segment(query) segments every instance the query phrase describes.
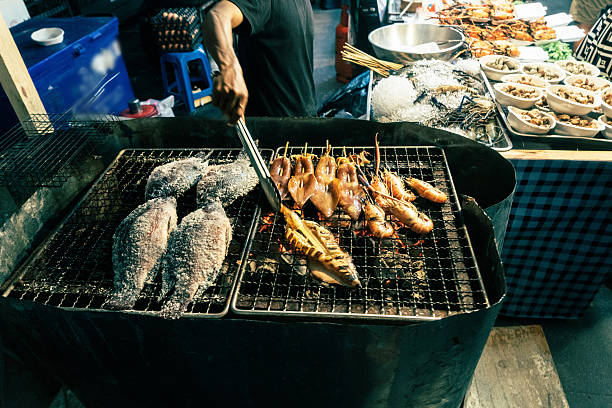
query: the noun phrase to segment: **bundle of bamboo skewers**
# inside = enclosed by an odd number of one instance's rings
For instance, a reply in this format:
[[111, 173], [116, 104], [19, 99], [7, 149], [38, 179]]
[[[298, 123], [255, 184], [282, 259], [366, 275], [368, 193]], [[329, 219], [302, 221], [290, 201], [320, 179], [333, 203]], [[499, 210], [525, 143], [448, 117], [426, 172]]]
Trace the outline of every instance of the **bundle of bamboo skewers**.
[[404, 66], [401, 64], [380, 60], [370, 55], [347, 43], [345, 43], [341, 53], [343, 60], [349, 62], [366, 67], [379, 74], [385, 77], [389, 76], [390, 71], [399, 69]]

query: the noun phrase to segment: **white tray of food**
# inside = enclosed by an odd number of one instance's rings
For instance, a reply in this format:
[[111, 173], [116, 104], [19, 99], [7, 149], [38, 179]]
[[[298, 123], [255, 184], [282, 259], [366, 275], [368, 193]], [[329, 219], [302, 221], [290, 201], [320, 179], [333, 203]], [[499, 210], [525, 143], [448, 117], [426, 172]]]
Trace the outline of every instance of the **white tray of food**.
[[509, 132], [515, 136], [528, 137], [556, 137], [598, 140], [612, 142], [612, 83], [602, 78], [590, 74], [599, 74], [598, 70], [590, 64], [576, 61], [559, 61], [555, 64], [539, 63], [521, 64], [518, 60], [504, 56], [488, 56], [480, 59], [485, 84], [492, 95], [499, 113]]

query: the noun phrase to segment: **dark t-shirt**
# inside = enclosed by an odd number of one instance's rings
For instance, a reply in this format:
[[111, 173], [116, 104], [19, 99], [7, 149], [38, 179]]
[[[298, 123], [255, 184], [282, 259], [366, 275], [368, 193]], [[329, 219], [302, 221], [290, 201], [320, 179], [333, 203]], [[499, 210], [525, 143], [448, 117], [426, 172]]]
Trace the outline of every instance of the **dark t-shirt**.
[[313, 116], [315, 112], [315, 92], [313, 74], [313, 15], [309, 0], [231, 0], [242, 12], [245, 20], [237, 30], [239, 37], [238, 54], [249, 93], [249, 99], [246, 115], [251, 116], [273, 116], [292, 117]]

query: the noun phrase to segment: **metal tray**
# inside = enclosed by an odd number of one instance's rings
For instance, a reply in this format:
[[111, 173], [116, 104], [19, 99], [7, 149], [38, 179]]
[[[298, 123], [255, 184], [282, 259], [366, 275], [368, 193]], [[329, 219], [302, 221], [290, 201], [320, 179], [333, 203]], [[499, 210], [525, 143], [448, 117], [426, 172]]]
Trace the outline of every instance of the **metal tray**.
[[[282, 215], [265, 208], [256, 221], [249, 240], [249, 247], [243, 260], [231, 307], [235, 314], [264, 317], [278, 317], [330, 319], [366, 319], [372, 321], [412, 321], [435, 320], [454, 314], [470, 312], [488, 307], [488, 300], [466, 228], [463, 222], [460, 206], [443, 149], [431, 146], [386, 146], [380, 148], [384, 166], [405, 176], [412, 176], [431, 181], [435, 179], [435, 185], [447, 193], [449, 200], [441, 205], [418, 198], [414, 203], [434, 221], [434, 231], [425, 235], [419, 235], [407, 230], [399, 230], [399, 236], [382, 240], [374, 239], [363, 233], [364, 222], [351, 220], [339, 209], [328, 219], [321, 220], [311, 203], [301, 210], [303, 218], [318, 222], [332, 232], [342, 247], [350, 253], [359, 273], [362, 286], [355, 288], [323, 285], [304, 268], [305, 257], [289, 253], [284, 236], [285, 224]], [[359, 153], [363, 150], [373, 153], [375, 148], [371, 147], [346, 147], [347, 154]], [[321, 156], [326, 147], [308, 147], [308, 152]], [[288, 155], [302, 153], [303, 147], [289, 147]], [[331, 154], [336, 157], [342, 154], [343, 146], [332, 150]], [[278, 150], [276, 154], [283, 154], [284, 147]]]
[[[550, 138], [580, 141], [581, 140], [612, 142], [612, 139], [607, 139], [602, 136], [602, 132], [599, 133], [599, 137], [582, 137], [551, 134], [538, 135], [532, 134], [528, 134], [515, 131], [510, 125], [507, 119], [508, 109], [502, 105], [496, 100], [491, 82], [481, 70], [481, 75], [487, 88], [493, 99], [497, 108], [497, 110], [505, 128], [509, 133], [516, 137], [525, 138], [532, 141], [540, 141], [544, 138]], [[595, 118], [597, 118], [598, 114], [591, 112], [588, 116]]]
[[[499, 115], [496, 115], [496, 121], [498, 134], [494, 135], [488, 135], [489, 137], [488, 141], [476, 141], [491, 148], [497, 151], [506, 151], [511, 150], [513, 146], [506, 130], [508, 127], [503, 125]], [[382, 76], [370, 70], [370, 80], [368, 86], [366, 114], [366, 120], [374, 120], [371, 103], [373, 85], [383, 78]], [[493, 100], [495, 100], [492, 91], [485, 81], [484, 83], [487, 90]], [[486, 80], [483, 75], [482, 77]]]
[[[206, 148], [202, 149], [127, 149], [122, 151], [69, 214], [10, 279], [0, 289], [1, 296], [33, 301], [70, 310], [102, 310], [101, 306], [112, 291], [114, 274], [111, 260], [112, 238], [117, 225], [135, 208], [144, 202], [144, 189], [151, 170], [160, 165], [179, 159], [190, 157], [200, 152], [212, 152], [208, 160], [213, 164], [229, 163], [235, 159], [241, 149], [226, 149]], [[187, 309], [186, 316], [202, 318], [219, 318], [227, 313], [240, 263], [252, 228], [253, 221], [259, 213], [260, 190], [256, 190], [225, 208], [233, 228], [233, 238], [219, 275], [210, 287], [197, 293]], [[152, 282], [146, 283], [133, 309], [124, 312], [142, 314], [157, 314], [161, 307], [158, 297], [161, 287], [160, 279], [157, 275]], [[192, 189], [179, 199], [178, 211], [179, 219], [195, 209], [195, 194]], [[273, 150], [261, 149], [262, 156], [268, 161], [273, 154]]]

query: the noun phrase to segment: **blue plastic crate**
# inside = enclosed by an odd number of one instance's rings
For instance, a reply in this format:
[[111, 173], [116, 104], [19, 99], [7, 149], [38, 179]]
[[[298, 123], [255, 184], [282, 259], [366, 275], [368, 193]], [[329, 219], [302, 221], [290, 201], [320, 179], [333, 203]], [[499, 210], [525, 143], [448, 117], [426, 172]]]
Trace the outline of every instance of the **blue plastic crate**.
[[[116, 114], [127, 108], [127, 102], [134, 96], [118, 42], [118, 20], [113, 17], [74, 17], [70, 18], [49, 18], [26, 21], [12, 28], [11, 32], [43, 103], [48, 113], [62, 113], [70, 110], [76, 113], [105, 113]], [[61, 27], [64, 31], [64, 41], [60, 44], [45, 47], [37, 44], [30, 37], [33, 32], [43, 27]], [[0, 109], [5, 117], [15, 119], [7, 121], [12, 125], [17, 121], [6, 95], [2, 92], [0, 96]]]

